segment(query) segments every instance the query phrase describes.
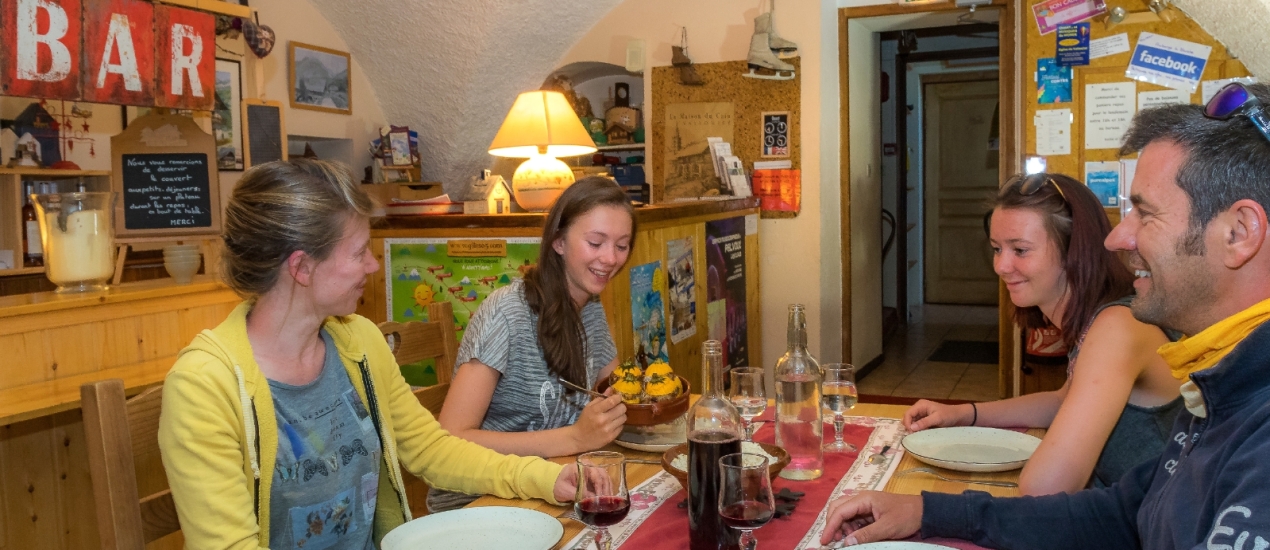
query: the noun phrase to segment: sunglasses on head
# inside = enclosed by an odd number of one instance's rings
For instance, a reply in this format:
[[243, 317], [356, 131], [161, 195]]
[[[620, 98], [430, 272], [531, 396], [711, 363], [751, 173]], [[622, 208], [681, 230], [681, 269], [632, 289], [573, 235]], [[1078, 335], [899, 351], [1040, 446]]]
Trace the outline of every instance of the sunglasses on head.
[[1247, 117], [1265, 138], [1270, 142], [1270, 118], [1259, 99], [1242, 84], [1237, 82], [1231, 82], [1218, 91], [1205, 106], [1204, 113], [1206, 117], [1217, 120], [1227, 120], [1232, 117], [1241, 114]]
[[1057, 191], [1064, 203], [1068, 202], [1061, 187], [1050, 177], [1046, 174], [1040, 173], [1029, 175], [1022, 180], [1019, 186], [1019, 191], [1022, 195], [1029, 196], [1035, 194], [1047, 183], [1051, 184]]

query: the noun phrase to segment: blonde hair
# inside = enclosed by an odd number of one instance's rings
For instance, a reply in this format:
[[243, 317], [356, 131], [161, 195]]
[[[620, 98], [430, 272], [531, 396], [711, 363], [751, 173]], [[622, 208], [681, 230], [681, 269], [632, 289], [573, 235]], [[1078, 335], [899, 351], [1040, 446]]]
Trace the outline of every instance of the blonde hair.
[[220, 268], [225, 283], [242, 297], [257, 297], [272, 289], [287, 258], [295, 251], [302, 251], [319, 261], [326, 259], [342, 236], [346, 222], [351, 219], [369, 219], [375, 207], [373, 200], [352, 178], [347, 168], [340, 164], [312, 159], [295, 159], [258, 165], [246, 171], [232, 194], [225, 211], [222, 236], [225, 246]]

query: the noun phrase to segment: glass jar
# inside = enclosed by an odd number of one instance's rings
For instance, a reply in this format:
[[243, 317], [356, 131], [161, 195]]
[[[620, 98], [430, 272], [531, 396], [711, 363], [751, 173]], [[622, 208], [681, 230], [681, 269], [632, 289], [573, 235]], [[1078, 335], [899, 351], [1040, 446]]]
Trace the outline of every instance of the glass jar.
[[113, 234], [114, 192], [85, 192], [81, 193], [59, 193], [35, 195], [36, 207], [47, 278], [57, 286], [57, 292], [84, 292], [105, 290], [114, 272], [115, 251]]
[[821, 385], [821, 369], [815, 357], [807, 350], [806, 315], [802, 304], [789, 305], [789, 312], [787, 333], [788, 345], [787, 351], [775, 365], [776, 393], [776, 443], [790, 454], [790, 462], [780, 473], [781, 477], [793, 480], [809, 480], [819, 478], [823, 473]]

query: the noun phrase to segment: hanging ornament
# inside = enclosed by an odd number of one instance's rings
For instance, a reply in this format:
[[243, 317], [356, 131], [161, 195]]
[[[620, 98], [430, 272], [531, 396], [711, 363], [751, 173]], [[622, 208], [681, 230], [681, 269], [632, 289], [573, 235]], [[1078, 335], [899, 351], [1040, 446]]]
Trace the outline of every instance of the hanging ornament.
[[82, 126], [84, 132], [88, 132], [90, 128], [88, 123], [86, 121]]
[[267, 56], [273, 49], [276, 39], [276, 34], [268, 25], [260, 25], [258, 21], [258, 14], [256, 14], [256, 21], [246, 20], [243, 21], [243, 32], [244, 38], [248, 46], [258, 57], [263, 58]]
[[90, 142], [90, 158], [95, 158], [95, 145]]
[[67, 147], [68, 151], [73, 151], [74, 146], [74, 142], [75, 141], [71, 140], [67, 142]]

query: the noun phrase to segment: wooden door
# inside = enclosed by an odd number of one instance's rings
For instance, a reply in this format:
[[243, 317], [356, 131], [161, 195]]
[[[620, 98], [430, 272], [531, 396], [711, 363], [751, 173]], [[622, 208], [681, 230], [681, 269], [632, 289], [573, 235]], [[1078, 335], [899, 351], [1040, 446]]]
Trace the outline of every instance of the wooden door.
[[992, 268], [991, 253], [983, 227], [983, 218], [989, 201], [998, 188], [998, 150], [989, 146], [990, 139], [997, 134], [991, 131], [999, 96], [997, 79], [966, 82], [928, 83], [924, 85], [924, 127], [925, 159], [924, 165], [925, 301], [931, 303], [996, 305], [998, 280]]

